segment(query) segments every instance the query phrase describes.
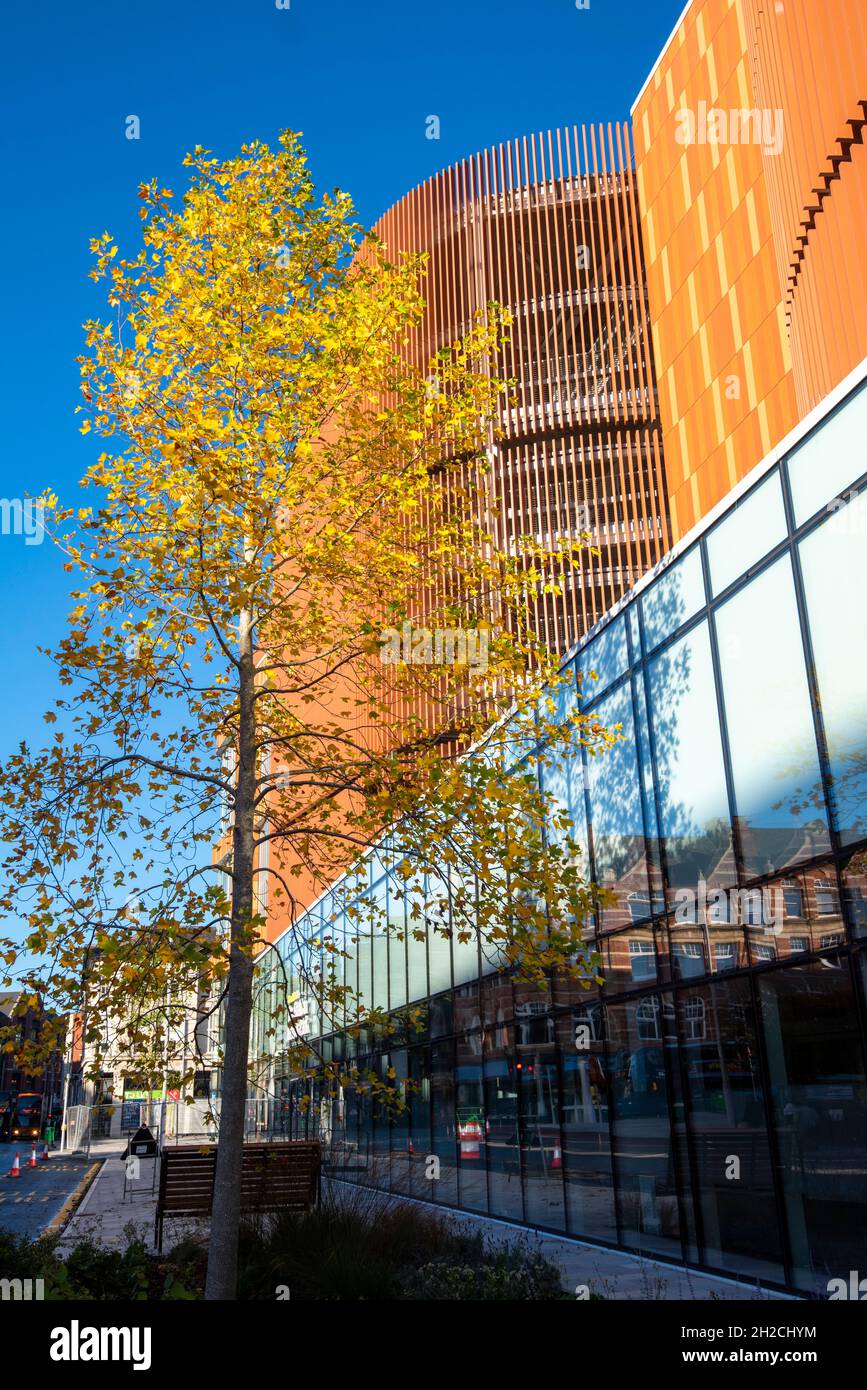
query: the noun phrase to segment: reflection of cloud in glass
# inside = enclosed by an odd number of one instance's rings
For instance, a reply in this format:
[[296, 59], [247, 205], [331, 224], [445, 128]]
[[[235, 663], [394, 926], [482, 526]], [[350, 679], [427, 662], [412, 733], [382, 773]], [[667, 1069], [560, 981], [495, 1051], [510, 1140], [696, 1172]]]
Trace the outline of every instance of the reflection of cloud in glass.
[[[716, 620], [722, 660], [721, 669], [735, 796], [747, 874], [766, 873], [803, 855], [799, 845], [809, 845], [810, 853], [820, 853], [830, 847], [823, 807], [805, 808], [794, 795], [798, 787], [819, 782], [819, 770], [790, 558], [786, 555], [720, 608]], [[798, 835], [794, 849], [790, 832], [810, 830], [810, 836]]]

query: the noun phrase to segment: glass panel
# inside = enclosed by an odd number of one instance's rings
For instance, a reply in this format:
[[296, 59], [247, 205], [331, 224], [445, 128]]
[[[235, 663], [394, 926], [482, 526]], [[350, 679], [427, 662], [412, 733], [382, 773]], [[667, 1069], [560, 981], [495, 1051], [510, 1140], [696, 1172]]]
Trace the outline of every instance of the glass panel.
[[[372, 1164], [370, 1178], [374, 1186], [388, 1189], [391, 1185], [391, 1143], [392, 1127], [389, 1107], [384, 1100], [372, 1097], [371, 1106], [372, 1121], [371, 1140], [371, 1158]], [[371, 1059], [371, 1070], [376, 1077], [379, 1086], [386, 1085], [390, 1091], [391, 1085], [388, 1073], [391, 1062], [389, 1053], [377, 1053]], [[402, 1175], [403, 1163], [399, 1162], [399, 1179]]]
[[401, 881], [393, 875], [389, 878], [388, 893], [388, 960], [389, 982], [389, 1005], [392, 1010], [403, 1007], [407, 1000], [405, 900], [399, 895], [401, 891]]
[[424, 886], [417, 876], [412, 876], [404, 886], [407, 932], [408, 999], [410, 1003], [426, 998], [428, 994], [427, 953], [427, 937], [424, 913]]
[[463, 1035], [470, 1031], [478, 1031], [482, 1025], [478, 970], [473, 980], [454, 990], [453, 995], [453, 1015], [456, 1034]]
[[802, 875], [792, 875], [759, 889], [740, 889], [741, 913], [748, 932], [752, 963], [761, 964], [814, 952], [831, 950], [845, 943], [846, 937], [834, 865], [830, 865]]
[[578, 1006], [557, 1021], [557, 1034], [560, 1045], [563, 1094], [561, 1123], [567, 1227], [570, 1234], [617, 1243], [609, 1117], [608, 1086], [604, 1054], [605, 1032], [605, 1009], [600, 1000]]
[[758, 1056], [755, 1018], [748, 981], [741, 979], [683, 991], [678, 997], [678, 1021], [689, 1125], [698, 1187], [697, 1192], [704, 1241], [703, 1262], [715, 1267], [783, 1282], [780, 1235], [775, 1215], [775, 1193]]
[[590, 877], [590, 870], [587, 846], [586, 813], [584, 792], [585, 775], [580, 749], [544, 753], [539, 773], [542, 790], [554, 799], [555, 811], [564, 811], [574, 823], [569, 831], [562, 831], [551, 825], [547, 831], [550, 842], [560, 842], [568, 836], [578, 843], [581, 851], [580, 864], [586, 877]]
[[523, 1201], [521, 1177], [521, 1159], [518, 1128], [518, 1084], [510, 1025], [504, 1024], [495, 1029], [486, 1031], [484, 1041], [485, 1056], [484, 1065], [489, 1203], [490, 1214], [519, 1220], [523, 1220]]
[[706, 975], [708, 971], [708, 955], [706, 949], [706, 941], [700, 925], [692, 927], [680, 927], [672, 926], [670, 934], [671, 946], [671, 963], [675, 981], [685, 981]]
[[653, 927], [648, 924], [628, 931], [605, 935], [599, 942], [599, 949], [602, 959], [601, 972], [606, 993], [632, 988], [637, 985], [653, 983], [657, 980], [657, 967]]
[[409, 1084], [409, 1055], [407, 1049], [397, 1049], [390, 1053], [390, 1063], [395, 1072], [393, 1084], [398, 1096], [398, 1103], [392, 1107], [390, 1114], [390, 1173], [391, 1191], [411, 1193], [411, 1165], [414, 1160], [413, 1149], [410, 1133]]
[[703, 623], [655, 659], [648, 667], [648, 692], [652, 718], [663, 835], [665, 839], [669, 884], [673, 887], [683, 885], [697, 892], [699, 877], [714, 883], [730, 883], [734, 879], [728, 806], [707, 625]]
[[357, 952], [358, 970], [358, 1005], [360, 1014], [372, 1006], [372, 935], [371, 916], [365, 900], [358, 900], [348, 912], [348, 930], [355, 941], [354, 948]]
[[451, 965], [451, 946], [449, 936], [451, 926], [447, 876], [443, 878], [438, 876], [427, 881], [427, 898], [425, 914], [427, 928], [429, 975], [430, 995], [450, 989], [452, 984]]
[[673, 1016], [673, 1004], [657, 996], [648, 996], [643, 999], [609, 1003], [606, 1007], [610, 1037], [608, 1057], [615, 1150], [617, 1156], [618, 1208], [623, 1242], [642, 1249], [681, 1257], [680, 1220], [675, 1179], [676, 1164], [669, 1119], [663, 1010], [667, 1009]]
[[371, 917], [373, 986], [372, 1000], [374, 1008], [387, 1011], [389, 1006], [388, 993], [389, 976], [388, 965], [388, 940], [387, 929], [388, 915], [387, 882], [384, 878], [370, 891], [370, 899], [373, 905]]
[[[325, 952], [326, 971], [325, 980], [326, 988], [333, 993], [344, 985], [346, 978], [346, 955], [345, 924], [337, 894], [323, 900], [322, 911], [322, 928], [324, 942], [332, 942], [332, 949]], [[338, 995], [328, 1005], [324, 1022], [326, 1032], [331, 1027], [336, 1029], [342, 1026], [345, 1020], [346, 1009]]]
[[581, 676], [580, 687], [583, 705], [590, 703], [627, 670], [628, 662], [626, 631], [624, 618], [621, 614], [611, 622], [596, 639], [577, 656], [577, 668]]
[[850, 843], [867, 835], [867, 609], [862, 599], [867, 590], [867, 494], [861, 494], [814, 531], [799, 546], [816, 673], [833, 780], [836, 819], [842, 842]]
[[562, 1146], [560, 1130], [559, 1087], [553, 1021], [548, 1017], [544, 1031], [547, 1040], [530, 1047], [519, 1047], [521, 1139], [524, 1179], [525, 1221], [565, 1231]]
[[587, 759], [593, 835], [595, 881], [616, 896], [616, 904], [603, 910], [602, 917], [606, 929], [613, 929], [632, 919], [629, 906], [630, 896], [635, 894], [646, 903], [648, 896], [643, 818], [630, 685], [628, 683], [597, 706], [597, 716], [607, 727], [622, 726], [620, 741], [597, 757]]
[[453, 865], [449, 871], [449, 880], [452, 910], [452, 964], [455, 987], [477, 979], [479, 975], [479, 943], [475, 910], [475, 883], [472, 877], [462, 873]]
[[452, 1039], [436, 1043], [431, 1045], [432, 1154], [438, 1157], [440, 1162], [440, 1179], [434, 1185], [433, 1199], [456, 1206], [458, 1201], [455, 1105], [454, 1044]]
[[494, 1034], [496, 1047], [504, 1047], [506, 1035], [504, 1025], [513, 1019], [514, 1011], [512, 980], [509, 975], [497, 974], [484, 978], [481, 984], [482, 1008], [482, 1020], [484, 1028]]
[[[633, 678], [634, 700], [642, 801], [646, 831], [647, 861], [650, 894], [646, 912], [656, 915], [664, 911], [665, 906], [661, 865], [658, 821], [656, 807], [644, 678], [643, 672], [639, 671]], [[637, 893], [630, 901], [630, 912], [634, 920], [640, 920], [642, 915], [640, 902]]]
[[358, 924], [356, 919], [350, 916], [351, 903], [346, 900], [345, 894], [341, 893], [345, 956], [344, 969], [345, 982], [348, 992], [345, 1001], [345, 1016], [347, 1024], [357, 1021], [359, 1013], [359, 1001], [358, 996], [359, 986], [358, 965], [359, 953]]
[[842, 872], [844, 909], [851, 934], [856, 939], [867, 939], [867, 851], [862, 850], [851, 855]]
[[669, 568], [663, 575], [644, 595], [641, 600], [646, 648], [650, 651], [696, 613], [706, 603], [699, 548], [695, 548]]
[[770, 1092], [795, 1285], [827, 1297], [829, 1277], [848, 1279], [850, 1269], [863, 1269], [863, 1233], [867, 1224], [867, 1088], [854, 998], [847, 963], [835, 961], [762, 974], [759, 986], [771, 1088]]
[[355, 1091], [355, 1099], [358, 1121], [358, 1155], [359, 1181], [364, 1184], [376, 1185], [376, 1168], [373, 1151], [373, 1108], [368, 1079], [372, 1061], [368, 1055], [359, 1056], [357, 1063], [363, 1082]]
[[477, 1211], [487, 1212], [487, 1154], [482, 1061], [482, 1032], [473, 1030], [458, 1037], [456, 1044], [456, 1110], [461, 1206]]
[[751, 878], [827, 850], [830, 845], [816, 749], [790, 559], [787, 555], [720, 607], [716, 617], [723, 688], [735, 794], [746, 874]]
[[837, 501], [845, 495], [845, 490], [858, 481], [865, 471], [864, 439], [867, 435], [867, 389], [862, 388], [851, 397], [803, 443], [788, 456], [788, 467], [795, 523], [799, 526], [817, 512], [824, 504]]
[[578, 702], [578, 689], [575, 662], [571, 661], [563, 665], [559, 673], [561, 680], [541, 697], [540, 706], [541, 717], [546, 720], [555, 720], [559, 723], [565, 722]]
[[707, 544], [712, 594], [718, 595], [786, 537], [787, 531], [779, 471], [775, 470], [763, 483], [737, 504], [724, 520], [709, 533]]
[[429, 1200], [436, 1200], [437, 1184], [432, 1174], [434, 1170], [425, 1163], [431, 1151], [430, 1105], [431, 1101], [430, 1049], [425, 1046], [409, 1047], [409, 1078], [408, 1087], [410, 1111], [409, 1124], [409, 1137], [411, 1145], [411, 1155], [409, 1159], [410, 1184], [413, 1195]]
[[638, 603], [632, 603], [627, 610], [627, 618], [631, 642], [632, 656], [633, 663], [639, 661], [642, 655], [638, 611]]

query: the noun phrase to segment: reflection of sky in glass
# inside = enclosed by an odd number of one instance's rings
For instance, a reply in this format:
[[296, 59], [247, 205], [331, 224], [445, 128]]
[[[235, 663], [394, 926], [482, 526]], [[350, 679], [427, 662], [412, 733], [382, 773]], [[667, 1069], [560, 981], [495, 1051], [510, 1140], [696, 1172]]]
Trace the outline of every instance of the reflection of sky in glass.
[[644, 834], [640, 797], [630, 688], [628, 684], [604, 700], [597, 708], [597, 716], [607, 727], [622, 724], [622, 740], [598, 756], [588, 760], [591, 810], [591, 823], [593, 828], [595, 871], [598, 881], [604, 881], [607, 872], [619, 877], [644, 850]]
[[850, 401], [788, 456], [788, 469], [796, 525], [801, 525], [834, 497], [840, 497], [865, 473], [865, 439], [867, 435], [867, 387], [863, 387]]
[[638, 602], [630, 604], [627, 610], [627, 616], [632, 646], [632, 652], [633, 660], [637, 661], [641, 655], [641, 650], [640, 635], [638, 613]]
[[738, 818], [751, 828], [744, 845], [748, 866], [754, 873], [766, 872], [796, 857], [787, 836], [762, 834], [762, 830], [794, 829], [826, 818], [823, 810], [804, 802], [803, 791], [821, 787], [790, 560], [786, 555], [720, 608], [716, 620], [721, 656], [722, 678]]
[[787, 532], [779, 471], [775, 471], [731, 512], [726, 519], [711, 531], [707, 543], [712, 593], [718, 595], [783, 539]]
[[658, 826], [655, 803], [649, 734], [645, 704], [644, 677], [640, 671], [636, 674], [637, 736], [641, 770], [641, 783], [647, 833], [651, 840], [658, 839]]
[[821, 704], [834, 782], [834, 793], [840, 833], [847, 842], [867, 834], [867, 608], [867, 494], [862, 494], [831, 517], [801, 543], [800, 554]]
[[[620, 614], [577, 658], [578, 669], [582, 676], [581, 687], [583, 702], [585, 706], [599, 695], [614, 681], [626, 671], [628, 664], [626, 632], [624, 617]], [[595, 671], [597, 679], [590, 677], [590, 671]]]
[[652, 649], [697, 612], [705, 604], [705, 596], [699, 548], [695, 547], [682, 559], [673, 565], [648, 590], [642, 599], [645, 638], [648, 649]]
[[[669, 841], [669, 866], [673, 871], [677, 857], [690, 851], [689, 841], [718, 827], [721, 820], [728, 826], [728, 807], [707, 624], [703, 622], [648, 665], [648, 687], [653, 716], [663, 833]], [[710, 850], [704, 869], [714, 868], [719, 855]]]

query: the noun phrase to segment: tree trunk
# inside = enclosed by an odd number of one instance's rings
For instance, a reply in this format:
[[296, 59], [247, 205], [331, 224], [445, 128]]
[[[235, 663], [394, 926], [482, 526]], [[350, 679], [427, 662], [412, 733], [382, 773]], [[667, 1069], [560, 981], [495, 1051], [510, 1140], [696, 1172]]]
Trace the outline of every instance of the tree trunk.
[[230, 961], [226, 1009], [219, 1131], [205, 1294], [205, 1300], [233, 1300], [236, 1294], [242, 1158], [248, 1079], [249, 1037], [254, 974], [251, 923], [253, 913], [254, 803], [256, 783], [255, 719], [252, 612], [245, 609], [239, 620], [240, 664], [238, 758], [234, 811]]

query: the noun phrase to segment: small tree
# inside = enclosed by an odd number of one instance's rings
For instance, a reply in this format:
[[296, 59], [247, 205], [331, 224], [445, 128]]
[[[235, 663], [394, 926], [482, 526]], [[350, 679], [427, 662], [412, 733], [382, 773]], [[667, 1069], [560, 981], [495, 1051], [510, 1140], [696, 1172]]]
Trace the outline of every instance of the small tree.
[[[90, 978], [89, 1036], [133, 998], [148, 999], [148, 1020], [170, 987], [173, 1004], [214, 984], [225, 1016], [220, 1123], [206, 1298], [234, 1297], [253, 976], [268, 917], [295, 923], [309, 898], [383, 835], [412, 904], [412, 930], [424, 931], [425, 903], [446, 891], [455, 914], [446, 930], [477, 934], [503, 960], [539, 980], [557, 966], [589, 979], [597, 965], [584, 946], [583, 925], [600, 896], [583, 878], [567, 815], [539, 791], [538, 763], [581, 741], [595, 753], [612, 737], [577, 711], [565, 716], [539, 691], [554, 665], [533, 641], [526, 608], [539, 585], [552, 584], [572, 539], [550, 555], [529, 541], [514, 554], [497, 549], [487, 526], [489, 484], [485, 461], [503, 385], [495, 377], [496, 350], [508, 324], [495, 307], [420, 371], [408, 363], [404, 342], [423, 314], [421, 258], [390, 263], [382, 246], [360, 232], [346, 194], [317, 199], [297, 137], [286, 133], [276, 151], [255, 143], [223, 163], [199, 148], [186, 160], [192, 179], [180, 207], [155, 183], [141, 187], [142, 250], [123, 260], [107, 232], [94, 242], [94, 279], [108, 281], [111, 320], [86, 324], [82, 430], [122, 441], [121, 452], [99, 454], [83, 482], [101, 495], [94, 508], [64, 511], [50, 495], [51, 532], [82, 579], [66, 636], [53, 656], [67, 693], [45, 717], [57, 730], [44, 750], [22, 745], [1, 771], [7, 913], [24, 912], [34, 964], [24, 975], [68, 1009], [77, 1006], [86, 968]], [[427, 630], [472, 635], [486, 659], [428, 662], [385, 651], [406, 623], [422, 619]], [[370, 1015], [327, 968], [309, 980], [323, 1011], [363, 1020]], [[485, 745], [469, 758], [442, 754], [481, 739]]]

